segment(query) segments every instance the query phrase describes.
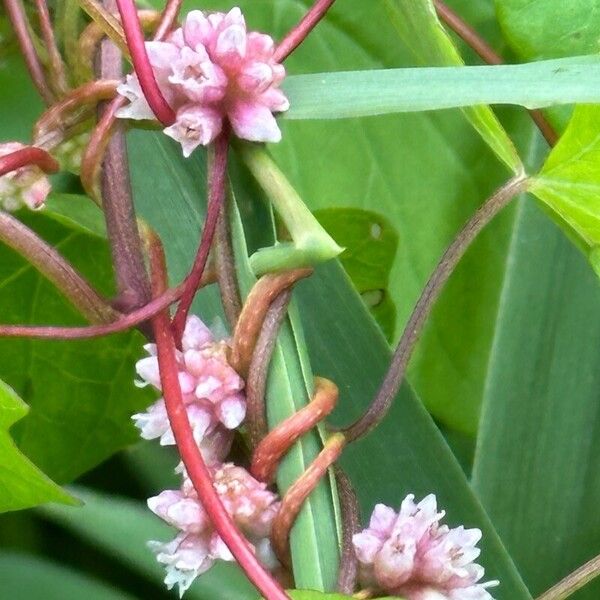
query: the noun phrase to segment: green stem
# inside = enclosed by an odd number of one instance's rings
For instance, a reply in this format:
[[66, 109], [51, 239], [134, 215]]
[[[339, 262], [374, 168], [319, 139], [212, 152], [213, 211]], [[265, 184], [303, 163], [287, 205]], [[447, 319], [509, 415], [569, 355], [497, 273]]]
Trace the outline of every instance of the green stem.
[[245, 163], [271, 202], [275, 210], [285, 225], [292, 239], [292, 243], [282, 243], [270, 248], [265, 248], [258, 251], [249, 259], [256, 276], [270, 272], [311, 266], [335, 258], [343, 251], [319, 223], [304, 203], [296, 191], [262, 146], [254, 144], [240, 144], [235, 145]]

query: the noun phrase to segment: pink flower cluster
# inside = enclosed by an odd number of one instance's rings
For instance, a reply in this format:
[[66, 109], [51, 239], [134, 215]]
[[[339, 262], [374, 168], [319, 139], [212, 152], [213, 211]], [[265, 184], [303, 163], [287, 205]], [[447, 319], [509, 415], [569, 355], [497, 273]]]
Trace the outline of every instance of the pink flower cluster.
[[[191, 316], [187, 322], [182, 341], [182, 351], [178, 352], [179, 379], [184, 399], [196, 441], [202, 449], [207, 463], [220, 463], [228, 453], [234, 430], [244, 421], [246, 409], [245, 397], [243, 393], [243, 381], [227, 361], [227, 344], [223, 341], [216, 341], [208, 327], [197, 316]], [[146, 412], [134, 415], [133, 418], [144, 439], [160, 439], [161, 445], [174, 445], [175, 441], [169, 423], [163, 398], [159, 399]], [[155, 344], [149, 344], [144, 347], [151, 355], [138, 361], [136, 369], [141, 380], [138, 385], [151, 385], [160, 390], [160, 376]]]
[[[34, 165], [22, 167], [0, 177], [0, 207], [8, 211], [14, 211], [25, 205], [32, 209], [37, 209], [42, 206], [51, 190], [51, 185], [45, 173], [38, 167]], [[0, 143], [0, 156], [5, 156], [24, 148], [23, 144], [16, 142]]]
[[[241, 424], [245, 416], [246, 405], [243, 390], [243, 382], [227, 361], [228, 347], [226, 341], [217, 341], [206, 325], [197, 316], [189, 316], [182, 340], [182, 349], [178, 352], [179, 378], [186, 407], [196, 442], [213, 474], [214, 486], [226, 509], [240, 529], [253, 545], [259, 557], [267, 567], [276, 567], [277, 563], [269, 542], [272, 521], [279, 507], [278, 498], [244, 469], [230, 463], [222, 464], [230, 450], [235, 428]], [[179, 530], [179, 534], [169, 543], [150, 542], [150, 546], [166, 569], [165, 582], [169, 589], [177, 584], [181, 595], [187, 590], [196, 577], [210, 568], [217, 559], [232, 561], [233, 557], [215, 530], [182, 466], [179, 466], [183, 479], [181, 490], [167, 490], [148, 500], [148, 507], [162, 519]], [[159, 438], [162, 445], [175, 444], [163, 400], [159, 399], [145, 412], [132, 416], [144, 439]], [[141, 380], [138, 385], [151, 385], [160, 391], [161, 386], [156, 347], [151, 343], [145, 347], [150, 356], [138, 361], [136, 369]]]
[[499, 584], [495, 582], [478, 583], [484, 575], [484, 568], [473, 562], [481, 552], [476, 546], [481, 538], [481, 531], [477, 529], [465, 529], [461, 526], [453, 529], [439, 523], [445, 513], [437, 511], [437, 503], [434, 495], [430, 495], [417, 504], [411, 494], [403, 501], [399, 513], [382, 504], [376, 506], [370, 520], [369, 527], [353, 537], [353, 543], [360, 566], [361, 582], [366, 586], [411, 600], [494, 600], [486, 589]]
[[[157, 515], [181, 532], [169, 543], [150, 542], [159, 562], [165, 565], [167, 573], [165, 581], [170, 590], [177, 583], [181, 595], [187, 590], [196, 577], [209, 569], [217, 559], [233, 561], [233, 557], [217, 533], [198, 499], [193, 486], [185, 476], [181, 490], [168, 490], [148, 500], [148, 506]], [[273, 518], [279, 508], [277, 496], [266, 489], [266, 485], [257, 481], [244, 469], [229, 463], [212, 469], [215, 489], [236, 524], [254, 546], [258, 555], [266, 566], [274, 568], [277, 564], [270, 547], [269, 538]]]
[[[181, 144], [184, 156], [188, 156], [200, 145], [207, 145], [219, 135], [226, 119], [238, 137], [257, 142], [279, 142], [282, 134], [272, 113], [288, 110], [289, 102], [279, 87], [285, 76], [285, 68], [274, 60], [274, 41], [269, 35], [247, 31], [245, 20], [239, 8], [234, 8], [228, 13], [207, 13], [195, 9], [186, 16], [183, 26], [174, 31], [165, 42], [146, 42], [146, 50], [161, 92], [176, 114], [176, 122], [163, 131]], [[119, 86], [118, 92], [130, 100], [130, 104], [119, 111], [119, 117], [134, 119], [154, 119], [154, 115], [145, 99], [136, 75], [128, 75], [125, 83]]]

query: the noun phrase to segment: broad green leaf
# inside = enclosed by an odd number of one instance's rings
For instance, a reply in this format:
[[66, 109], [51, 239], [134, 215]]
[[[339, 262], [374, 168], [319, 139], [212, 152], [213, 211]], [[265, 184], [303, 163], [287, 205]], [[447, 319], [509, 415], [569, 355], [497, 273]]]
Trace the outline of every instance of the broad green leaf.
[[[396, 507], [410, 490], [422, 496], [433, 491], [438, 494], [441, 506], [448, 510], [450, 523], [481, 527], [484, 532], [483, 558], [489, 577], [502, 579], [503, 586], [497, 596], [499, 600], [517, 600], [530, 598], [488, 520], [471, 491], [462, 471], [428, 414], [408, 387], [404, 387], [388, 418], [378, 431], [348, 448], [342, 462], [355, 483], [366, 518], [376, 502], [383, 501]], [[298, 311], [305, 331], [315, 373], [330, 378], [340, 386], [341, 398], [337, 421], [349, 422], [373, 396], [390, 358], [389, 347], [367, 309], [338, 264], [334, 262], [319, 268], [314, 276], [298, 285]], [[189, 256], [178, 248], [193, 247], [197, 241], [201, 206], [200, 192], [203, 176], [197, 160], [182, 161], [169, 141], [158, 142], [156, 137], [136, 132], [130, 147], [141, 210], [150, 221], [161, 228], [173, 270], [179, 272]], [[303, 579], [319, 577], [314, 570], [322, 568], [321, 563], [301, 563], [313, 556], [331, 568], [323, 559], [330, 551], [325, 544], [315, 547], [315, 536], [331, 531], [333, 517], [321, 507], [296, 526], [294, 543], [302, 539], [306, 548], [295, 548], [296, 564]], [[261, 246], [270, 226], [260, 219], [261, 209], [252, 198], [254, 187], [241, 173], [236, 175], [234, 183], [238, 204], [248, 239]], [[281, 411], [286, 410], [289, 383], [284, 383], [277, 358], [271, 375], [285, 394], [278, 398], [282, 405]], [[205, 319], [214, 313], [214, 304], [205, 295], [197, 304], [197, 310]], [[286, 329], [281, 340], [283, 350], [288, 352], [289, 336]], [[149, 171], [161, 174], [159, 178], [144, 181], [143, 174]], [[303, 352], [303, 339], [296, 334], [294, 343]], [[329, 589], [334, 588], [330, 574], [327, 580]]]
[[353, 208], [333, 208], [316, 210], [315, 216], [337, 243], [345, 249], [339, 260], [350, 277], [354, 285], [372, 311], [378, 322], [389, 339], [393, 338], [395, 325], [396, 309], [388, 288], [390, 273], [398, 245], [398, 235], [387, 219], [376, 212]]
[[0, 552], [0, 580], [2, 587], [2, 594], [5, 598], [29, 600], [75, 600], [81, 598], [88, 600], [133, 600], [133, 598], [109, 585], [95, 580], [87, 576], [49, 561], [24, 554]]
[[[74, 487], [73, 492], [85, 502], [84, 506], [79, 508], [46, 507], [40, 510], [45, 517], [89, 541], [115, 559], [161, 586], [165, 576], [164, 567], [157, 562], [153, 554], [147, 546], [149, 540], [167, 541], [173, 538], [176, 532], [148, 510], [143, 502], [98, 493], [81, 487]], [[219, 562], [213, 569], [199, 577], [185, 595], [193, 600], [209, 600], [220, 597], [229, 597], [241, 600], [255, 598], [254, 590], [236, 567], [227, 563]]]
[[[422, 64], [430, 66], [463, 66], [464, 62], [454, 44], [438, 19], [435, 7], [432, 0], [385, 0], [393, 22], [402, 38], [413, 51]], [[518, 171], [523, 167], [513, 144], [492, 110], [486, 106], [474, 106], [464, 110], [466, 116], [500, 159], [514, 171]]]
[[567, 129], [557, 145], [552, 151], [538, 176], [531, 181], [530, 190], [538, 197], [568, 225], [584, 249], [593, 249], [600, 244], [600, 173], [598, 166], [600, 159], [600, 106], [582, 106], [577, 108]]
[[495, 0], [499, 20], [507, 40], [520, 56], [528, 60], [538, 60], [544, 58], [556, 58], [581, 54], [600, 52], [600, 40], [597, 33], [600, 28], [600, 2], [596, 0], [570, 0], [566, 2], [559, 0], [545, 0], [541, 2], [533, 2], [529, 0]]
[[[566, 104], [600, 102], [600, 58], [592, 55], [572, 58], [543, 61], [519, 65], [411, 68], [321, 73], [288, 77], [283, 86], [291, 102], [291, 108], [284, 116], [289, 119], [336, 119], [382, 115], [391, 113], [424, 111], [492, 104], [520, 105], [530, 109]], [[510, 166], [516, 168], [514, 158]]]
[[[596, 474], [600, 466], [598, 390], [599, 386], [600, 292], [597, 279], [581, 255], [529, 200], [518, 205], [520, 224], [513, 237], [511, 258], [512, 266], [507, 272], [498, 317], [498, 326], [491, 358], [473, 476], [473, 484], [532, 593], [538, 595], [587, 560], [600, 553], [600, 521], [595, 508], [600, 500], [600, 488]], [[599, 597], [600, 587], [597, 581], [574, 596], [578, 600], [592, 600]]]
[[26, 415], [28, 411], [28, 407], [15, 393], [9, 386], [0, 381], [0, 453], [2, 460], [0, 471], [0, 512], [23, 509], [47, 502], [77, 503], [74, 499], [51, 480], [19, 451], [10, 436], [9, 430], [11, 426]]
[[[90, 469], [115, 452], [138, 439], [130, 418], [132, 414], [148, 404], [150, 396], [147, 390], [139, 390], [133, 386], [135, 360], [141, 353], [143, 338], [138, 333], [132, 332], [93, 340], [64, 342], [51, 340], [0, 339], [0, 375], [31, 406], [31, 412], [14, 428], [14, 438], [21, 450], [46, 473], [58, 482], [67, 482]], [[82, 324], [82, 319], [48, 282], [11, 250], [0, 247], [0, 306], [3, 323], [66, 325]], [[48, 215], [42, 213], [33, 215], [21, 213], [23, 220], [54, 245], [82, 272], [104, 292], [111, 293], [112, 277], [105, 240], [56, 221]], [[86, 202], [82, 197], [74, 197], [73, 202]]]
[[[201, 226], [205, 199], [205, 159], [199, 152], [195, 160], [183, 161], [178, 148], [160, 135], [134, 133], [130, 144], [136, 200], [143, 216], [159, 231], [164, 241], [172, 271], [178, 278], [185, 273], [190, 259], [194, 254]], [[297, 584], [323, 590], [331, 588], [335, 581], [339, 547], [334, 498], [328, 482], [322, 482], [303, 508], [292, 536], [292, 550]], [[272, 373], [269, 382], [268, 398], [277, 399], [269, 404], [269, 416], [276, 423], [294, 413], [305, 404], [312, 389], [312, 377], [295, 320], [282, 328], [279, 344], [274, 354]], [[286, 490], [308, 466], [321, 448], [321, 438], [315, 433], [306, 436], [289, 452], [280, 469], [278, 482], [281, 489]], [[249, 253], [240, 227], [236, 231], [237, 251], [243, 253], [238, 262], [242, 294], [247, 294], [254, 280], [248, 261]], [[209, 321], [219, 314], [217, 306], [212, 295], [197, 305], [203, 318]], [[273, 227], [267, 219], [260, 248], [273, 241], [270, 237]], [[161, 174], [159, 182], [147, 178], [148, 169]]]

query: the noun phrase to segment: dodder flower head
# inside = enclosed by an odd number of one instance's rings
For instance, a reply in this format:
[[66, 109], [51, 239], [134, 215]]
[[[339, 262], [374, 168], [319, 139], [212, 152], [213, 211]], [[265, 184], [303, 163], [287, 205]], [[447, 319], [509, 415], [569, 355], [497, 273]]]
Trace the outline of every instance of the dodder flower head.
[[[184, 481], [181, 490], [167, 490], [148, 500], [148, 506], [155, 514], [181, 531], [170, 543], [150, 542], [151, 547], [157, 555], [158, 561], [166, 565], [167, 574], [165, 580], [169, 589], [178, 584], [180, 595], [185, 592], [197, 576], [209, 569], [217, 559], [232, 561], [233, 557], [215, 530], [197, 496], [193, 486], [184, 474]], [[213, 468], [214, 486], [224, 505], [236, 524], [254, 546], [260, 558], [269, 566], [273, 565], [274, 559], [268, 540], [273, 519], [279, 507], [278, 497], [266, 489], [266, 485], [257, 481], [244, 469], [230, 463]]]
[[[216, 341], [207, 326], [197, 316], [189, 316], [182, 340], [182, 351], [178, 351], [179, 379], [185, 404], [195, 437], [208, 463], [221, 462], [227, 453], [231, 440], [231, 431], [240, 425], [245, 417], [246, 405], [242, 380], [227, 361], [227, 344], [223, 341]], [[161, 445], [173, 445], [175, 441], [168, 421], [164, 400], [159, 398], [146, 412], [137, 414], [133, 418], [144, 439], [160, 438]], [[156, 348], [152, 343], [145, 346], [149, 356], [138, 361], [136, 369], [141, 380], [138, 385], [151, 385], [160, 390], [161, 386]]]
[[451, 529], [439, 523], [445, 513], [437, 511], [437, 503], [434, 495], [429, 495], [416, 505], [412, 494], [403, 501], [399, 513], [382, 504], [376, 506], [370, 520], [369, 527], [353, 537], [354, 548], [361, 567], [361, 579], [364, 585], [412, 600], [493, 600], [487, 589], [498, 582], [478, 583], [484, 575], [484, 568], [473, 562], [481, 552], [476, 546], [481, 538], [481, 530], [461, 527]]
[[[182, 27], [173, 32], [166, 42], [146, 42], [146, 48], [159, 87], [165, 98], [176, 113], [175, 123], [164, 130], [166, 134], [181, 143], [184, 155], [188, 156], [200, 145], [207, 145], [217, 137], [226, 118], [238, 137], [257, 142], [279, 142], [282, 134], [272, 113], [286, 111], [290, 103], [278, 87], [286, 75], [284, 67], [273, 59], [275, 46], [271, 36], [247, 30], [245, 20], [239, 8], [234, 8], [228, 13], [205, 13], [196, 9], [188, 14]], [[153, 119], [154, 115], [145, 99], [136, 75], [130, 75], [118, 89], [119, 93], [130, 100], [130, 104], [119, 112], [120, 117], [135, 119]]]
[[[19, 168], [0, 177], [0, 207], [8, 211], [14, 211], [25, 205], [31, 209], [37, 209], [42, 206], [51, 190], [51, 185], [45, 173], [37, 165], [28, 165]], [[24, 148], [23, 144], [16, 142], [0, 143], [0, 156], [5, 156]]]

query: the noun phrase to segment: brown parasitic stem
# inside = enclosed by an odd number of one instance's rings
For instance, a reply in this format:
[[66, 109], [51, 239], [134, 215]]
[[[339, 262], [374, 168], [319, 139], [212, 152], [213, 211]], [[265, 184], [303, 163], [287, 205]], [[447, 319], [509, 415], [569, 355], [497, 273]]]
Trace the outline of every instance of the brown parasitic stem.
[[[434, 5], [439, 16], [444, 22], [451, 29], [468, 45], [480, 56], [484, 62], [494, 65], [503, 64], [505, 60], [478, 34], [479, 33], [441, 0], [434, 0]], [[550, 146], [554, 146], [558, 140], [558, 136], [551, 125], [544, 116], [542, 110], [528, 110], [530, 116]]]
[[273, 521], [271, 537], [273, 548], [280, 561], [284, 564], [289, 564], [289, 538], [292, 527], [305, 501], [321, 479], [340, 456], [346, 444], [346, 440], [343, 434], [337, 432], [326, 441], [323, 449], [307, 469], [290, 487], [282, 499], [281, 506]]
[[265, 316], [261, 330], [254, 348], [246, 382], [246, 401], [247, 405], [246, 424], [251, 448], [255, 449], [268, 432], [265, 403], [266, 389], [270, 363], [277, 339], [280, 327], [287, 315], [287, 311], [291, 296], [291, 289], [283, 291], [271, 304]]
[[353, 537], [360, 529], [360, 511], [357, 498], [350, 479], [340, 467], [334, 468], [342, 516], [342, 547], [337, 585], [337, 591], [343, 594], [351, 595], [356, 588], [358, 572], [358, 562], [353, 543]]
[[[125, 313], [146, 304], [150, 298], [150, 285], [145, 266], [141, 240], [133, 203], [124, 126], [121, 122], [114, 127], [106, 148], [101, 176], [102, 207], [105, 219], [118, 293], [117, 306]], [[101, 43], [97, 59], [97, 70], [102, 79], [119, 79], [122, 74], [121, 53], [111, 40], [105, 39]], [[111, 11], [114, 7], [114, 0], [105, 0], [105, 8]], [[102, 116], [104, 107], [100, 106], [99, 111]]]
[[221, 298], [225, 315], [230, 326], [233, 329], [239, 317], [242, 308], [236, 271], [233, 250], [231, 242], [231, 235], [227, 213], [227, 203], [225, 203], [217, 223], [214, 245], [215, 245], [214, 257]]
[[[167, 413], [180, 456], [201, 503], [218, 533], [250, 580], [267, 600], [290, 600], [289, 597], [259, 562], [248, 542], [236, 527], [214, 488], [212, 478], [196, 443], [183, 400], [179, 379], [179, 369], [177, 363], [175, 341], [168, 313], [164, 311], [154, 316], [152, 320], [156, 343], [161, 383]], [[149, 251], [152, 268], [153, 292], [156, 296], [162, 293], [166, 284], [166, 272], [162, 248], [156, 239], [149, 244]]]
[[349, 442], [354, 440], [368, 433], [378, 425], [385, 416], [398, 392], [411, 356], [426, 321], [445, 284], [461, 259], [476, 237], [493, 218], [518, 194], [526, 189], [527, 179], [525, 175], [521, 174], [511, 179], [480, 207], [458, 234], [447, 249], [426, 284], [410, 316], [394, 354], [388, 371], [375, 398], [362, 416], [354, 423], [344, 430]]
[[275, 476], [277, 468], [282, 458], [296, 441], [320, 422], [334, 409], [338, 399], [338, 387], [332, 382], [322, 377], [315, 377], [315, 390], [311, 401], [301, 409], [271, 430], [260, 442], [253, 453], [250, 471], [255, 478], [266, 483], [271, 483]]
[[[117, 320], [106, 324], [78, 327], [42, 326], [0, 325], [0, 337], [15, 337], [57, 339], [67, 340], [72, 339], [84, 339], [104, 336], [128, 330], [147, 321], [157, 313], [179, 300], [184, 289], [184, 282], [176, 287], [171, 288], [142, 307], [122, 316]], [[216, 281], [214, 272], [207, 271], [201, 285], [208, 285]]]
[[181, 341], [188, 314], [194, 299], [207, 262], [218, 222], [226, 196], [227, 166], [229, 146], [229, 132], [225, 130], [217, 137], [212, 146], [212, 155], [209, 159], [208, 172], [208, 196], [206, 216], [202, 231], [198, 248], [194, 262], [186, 283], [186, 288], [182, 296], [181, 301], [173, 318], [173, 328], [177, 345]]
[[69, 92], [61, 101], [54, 104], [40, 116], [34, 127], [33, 138], [36, 145], [48, 149], [53, 148], [63, 140], [67, 129], [78, 122], [83, 117], [87, 116], [86, 108], [90, 105], [96, 105], [98, 102], [114, 98], [119, 80], [97, 80], [85, 84]]
[[309, 268], [304, 268], [265, 275], [255, 284], [247, 298], [237, 323], [233, 336], [230, 360], [231, 364], [242, 377], [246, 378], [256, 343], [269, 308], [275, 299], [285, 290], [292, 286], [295, 282], [312, 274], [313, 270]]
[[58, 97], [62, 96], [68, 89], [64, 63], [57, 45], [51, 20], [46, 0], [35, 0], [36, 7], [42, 36], [49, 59], [48, 66], [50, 73], [49, 84], [52, 88]]
[[19, 253], [44, 276], [55, 285], [58, 289], [79, 311], [86, 319], [93, 323], [107, 323], [115, 320], [119, 315], [64, 258], [51, 246], [35, 234], [32, 230], [8, 213], [0, 211], [0, 241]]
[[46, 77], [29, 31], [29, 24], [21, 0], [4, 0], [5, 7], [15, 33], [30, 76], [39, 93], [47, 105], [51, 105], [54, 101], [54, 94], [48, 85]]
[[284, 38], [277, 47], [274, 54], [274, 60], [278, 62], [283, 62], [307, 37], [316, 26], [325, 16], [330, 7], [334, 4], [335, 0], [317, 0], [307, 12], [301, 20]]

